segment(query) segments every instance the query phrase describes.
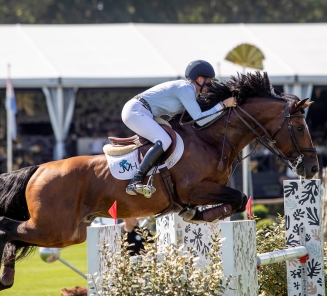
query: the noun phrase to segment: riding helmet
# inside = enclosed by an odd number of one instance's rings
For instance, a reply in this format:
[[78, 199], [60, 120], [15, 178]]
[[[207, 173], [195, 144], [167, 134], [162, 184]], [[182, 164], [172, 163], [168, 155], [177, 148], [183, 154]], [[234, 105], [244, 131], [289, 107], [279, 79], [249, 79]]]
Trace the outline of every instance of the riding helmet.
[[196, 60], [189, 63], [185, 71], [185, 77], [194, 81], [195, 81], [198, 76], [211, 77], [211, 78], [215, 77], [215, 73], [214, 69], [211, 64], [206, 61], [202, 60]]

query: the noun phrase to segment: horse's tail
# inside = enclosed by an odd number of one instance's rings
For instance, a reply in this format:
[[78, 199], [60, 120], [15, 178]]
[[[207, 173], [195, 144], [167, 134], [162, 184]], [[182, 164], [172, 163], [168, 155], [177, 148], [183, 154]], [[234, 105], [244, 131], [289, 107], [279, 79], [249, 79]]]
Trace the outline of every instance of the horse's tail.
[[[0, 216], [4, 216], [8, 218], [20, 221], [27, 221], [30, 217], [26, 200], [25, 193], [26, 187], [31, 177], [39, 167], [37, 166], [30, 166], [10, 173], [0, 174]], [[13, 241], [6, 244], [4, 256], [4, 264], [9, 263], [8, 261], [17, 260], [24, 258], [30, 254], [35, 248], [27, 243], [19, 241]], [[13, 254], [18, 254], [17, 258], [13, 257]]]

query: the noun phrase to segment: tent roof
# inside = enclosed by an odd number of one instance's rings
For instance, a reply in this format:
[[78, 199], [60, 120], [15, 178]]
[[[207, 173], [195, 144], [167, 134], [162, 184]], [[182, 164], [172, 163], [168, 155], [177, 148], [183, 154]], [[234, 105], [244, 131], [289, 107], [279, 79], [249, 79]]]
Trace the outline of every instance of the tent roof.
[[168, 80], [183, 77], [186, 66], [191, 60], [202, 59], [209, 61], [216, 69], [217, 77], [227, 78], [243, 69], [223, 59], [229, 51], [242, 43], [249, 43], [258, 47], [265, 54], [264, 71], [268, 71], [272, 84], [279, 84], [299, 82], [321, 84], [327, 82], [327, 23], [309, 24], [140, 24], [130, 23], [124, 24], [60, 25], [0, 25], [0, 38], [3, 42], [0, 48], [0, 87], [4, 87], [7, 76], [7, 64], [11, 63], [11, 76], [15, 87], [38, 87], [56, 85], [60, 82], [63, 86], [92, 87], [147, 86]]

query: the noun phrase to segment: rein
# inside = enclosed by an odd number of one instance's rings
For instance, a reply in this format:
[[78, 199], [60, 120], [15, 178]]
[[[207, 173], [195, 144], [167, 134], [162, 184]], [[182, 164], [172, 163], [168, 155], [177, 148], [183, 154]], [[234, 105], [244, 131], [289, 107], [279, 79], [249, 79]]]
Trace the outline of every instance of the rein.
[[[237, 155], [237, 164], [241, 163], [245, 158], [249, 157], [253, 154], [258, 143], [259, 142], [271, 152], [274, 156], [285, 164], [289, 168], [295, 172], [297, 168], [303, 161], [304, 156], [302, 152], [313, 152], [309, 159], [317, 155], [316, 148], [302, 148], [297, 144], [292, 127], [291, 118], [296, 117], [305, 118], [305, 115], [295, 114], [290, 114], [290, 103], [286, 102], [284, 113], [285, 117], [274, 133], [270, 135], [263, 125], [259, 122], [251, 115], [249, 113], [239, 106], [234, 107], [227, 110], [221, 110], [213, 114], [202, 117], [198, 119], [187, 122], [182, 122], [185, 112], [185, 110], [181, 116], [179, 122], [181, 126], [191, 124], [196, 131], [210, 126], [228, 112], [228, 117], [225, 128], [225, 133], [222, 134], [212, 126], [213, 131], [223, 138], [223, 148], [222, 153], [218, 167], [218, 170], [221, 170], [223, 165], [222, 163], [225, 141], [233, 148]], [[242, 122], [257, 136], [257, 140], [252, 151], [248, 155], [243, 158], [240, 157], [234, 145], [226, 136], [227, 129], [231, 113], [231, 109]], [[283, 128], [281, 127], [287, 122], [288, 131], [292, 142], [293, 148], [286, 156], [275, 146], [276, 142], [274, 139], [275, 135]], [[221, 114], [205, 125], [200, 127], [193, 126], [195, 122], [221, 112]], [[264, 134], [264, 137], [252, 127], [239, 113], [242, 113], [253, 121], [261, 130]], [[297, 152], [298, 156], [292, 158], [293, 152]], [[294, 166], [288, 163], [290, 162], [295, 162]], [[236, 168], [235, 167], [231, 175], [233, 175]]]
[[[180, 126], [193, 124], [194, 125], [192, 127], [196, 130], [200, 130], [209, 126], [213, 124], [214, 123], [225, 114], [229, 111], [225, 109], [222, 109], [212, 114], [204, 116], [200, 118], [186, 122], [182, 122], [182, 120], [186, 112], [186, 110], [184, 110], [180, 118], [179, 122]], [[199, 127], [195, 127], [194, 124], [196, 122], [209, 117], [220, 113], [222, 113], [216, 117], [211, 121], [204, 125]]]

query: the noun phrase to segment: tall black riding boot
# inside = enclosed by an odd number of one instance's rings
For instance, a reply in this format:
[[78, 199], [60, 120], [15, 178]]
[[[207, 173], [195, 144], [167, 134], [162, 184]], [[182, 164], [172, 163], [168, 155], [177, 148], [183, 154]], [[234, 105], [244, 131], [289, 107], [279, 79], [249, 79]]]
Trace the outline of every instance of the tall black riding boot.
[[154, 145], [155, 146], [151, 147], [145, 155], [143, 160], [141, 164], [133, 178], [131, 180], [126, 189], [126, 193], [130, 194], [131, 195], [135, 195], [138, 193], [142, 193], [143, 191], [143, 182], [147, 174], [154, 164], [158, 161], [160, 157], [164, 152], [161, 141], [157, 141]]

